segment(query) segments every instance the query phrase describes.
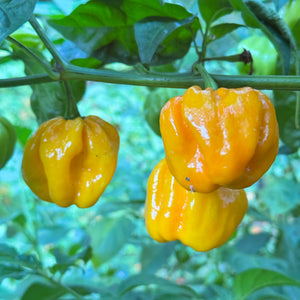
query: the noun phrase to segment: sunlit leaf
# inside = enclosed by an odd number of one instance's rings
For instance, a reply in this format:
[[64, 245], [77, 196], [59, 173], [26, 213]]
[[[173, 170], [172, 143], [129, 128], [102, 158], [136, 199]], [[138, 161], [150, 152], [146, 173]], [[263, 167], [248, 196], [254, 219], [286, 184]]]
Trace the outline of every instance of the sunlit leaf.
[[276, 109], [276, 113], [279, 125], [279, 131], [281, 140], [288, 146], [291, 152], [297, 151], [300, 146], [300, 129], [296, 128], [295, 121], [296, 97], [296, 92], [280, 91], [274, 91], [274, 104]]
[[287, 276], [277, 272], [265, 269], [250, 269], [235, 276], [233, 287], [233, 290], [235, 299], [242, 300], [257, 290], [269, 286], [278, 286], [285, 285], [300, 286], [300, 282], [297, 281]]

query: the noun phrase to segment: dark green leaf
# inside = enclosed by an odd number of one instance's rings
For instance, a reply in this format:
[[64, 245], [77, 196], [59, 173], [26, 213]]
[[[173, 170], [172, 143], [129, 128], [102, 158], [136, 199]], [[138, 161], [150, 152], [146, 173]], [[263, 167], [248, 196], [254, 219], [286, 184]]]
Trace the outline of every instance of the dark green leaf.
[[289, 147], [292, 152], [296, 152], [300, 146], [300, 130], [296, 128], [295, 123], [296, 96], [296, 92], [278, 91], [274, 91], [274, 102], [276, 110], [276, 113], [279, 125], [279, 131], [281, 140]]
[[155, 273], [155, 271], [163, 265], [166, 264], [168, 259], [173, 252], [174, 251], [175, 243], [159, 244], [158, 244], [150, 243], [152, 244], [144, 245], [142, 250], [140, 259], [142, 267], [142, 271], [145, 273], [151, 274]]
[[[149, 17], [156, 17], [156, 21], [160, 21], [157, 17], [163, 18], [161, 22], [166, 18], [172, 18], [179, 21], [193, 16], [186, 11], [184, 7], [177, 5], [168, 3], [161, 5], [158, 0], [148, 2], [140, 0], [124, 0], [119, 7], [116, 3], [102, 0], [103, 1], [90, 1], [74, 10], [70, 15], [64, 18], [49, 20], [49, 24], [59, 31], [62, 35], [76, 44], [78, 48], [104, 63], [108, 63], [117, 61], [129, 64], [135, 64], [140, 61], [138, 47], [135, 40], [134, 29], [134, 24], [143, 19]], [[157, 49], [161, 42], [159, 41], [152, 47], [150, 52], [157, 50], [156, 59], [153, 59], [152, 64], [164, 64], [183, 56], [189, 48], [193, 34], [186, 27], [179, 30], [171, 30], [168, 27], [169, 33], [163, 37], [164, 43], [161, 49]], [[149, 61], [149, 56], [153, 57], [153, 53], [148, 53], [144, 58]], [[157, 35], [158, 27], [156, 23], [156, 27], [155, 35]], [[193, 31], [197, 29], [199, 25], [193, 27]], [[139, 40], [143, 37], [138, 34]]]
[[15, 248], [8, 246], [5, 244], [0, 244], [0, 255], [1, 259], [3, 256], [4, 258], [7, 257], [16, 257], [14, 256], [18, 255], [18, 253], [15, 249]]
[[200, 12], [203, 18], [206, 22], [208, 24], [229, 13], [232, 12], [232, 7], [229, 0], [210, 0], [209, 2], [206, 0], [198, 0], [198, 4]]
[[292, 35], [288, 27], [276, 11], [266, 6], [262, 3], [254, 0], [249, 0], [245, 1], [245, 3], [241, 0], [230, 0], [232, 5], [237, 9], [241, 11], [243, 18], [246, 24], [251, 27], [261, 29], [274, 45], [281, 59], [283, 68], [283, 73], [288, 75], [290, 64], [291, 54], [291, 50], [295, 50], [295, 43]]
[[25, 267], [30, 268], [34, 270], [40, 268], [41, 266], [40, 262], [37, 260], [35, 256], [31, 255], [23, 255], [18, 253], [15, 248], [8, 246], [4, 244], [0, 244], [0, 264], [8, 264], [13, 266], [17, 268], [18, 267]]
[[[180, 29], [185, 31], [187, 27], [190, 30], [192, 30], [191, 26], [195, 19], [194, 17], [190, 17], [179, 21], [173, 18], [167, 17], [164, 18], [160, 17], [149, 17], [151, 18], [146, 18], [134, 24], [135, 37], [138, 47], [140, 59], [143, 64], [150, 64], [153, 57], [158, 48], [167, 37], [176, 30]], [[189, 42], [190, 44], [192, 40], [192, 36], [190, 36]]]
[[5, 38], [16, 30], [28, 20], [31, 16], [35, 6], [37, 0], [0, 0], [0, 44]]
[[134, 225], [131, 220], [123, 216], [118, 218], [104, 217], [99, 221], [89, 227], [88, 231], [91, 237], [91, 244], [93, 251], [93, 262], [96, 266], [96, 267], [105, 262], [117, 254], [121, 249], [125, 245], [134, 229]]
[[285, 285], [300, 286], [300, 282], [297, 281], [287, 276], [277, 272], [265, 269], [249, 269], [235, 276], [233, 287], [234, 295], [235, 299], [242, 300], [248, 296], [255, 291], [268, 286], [278, 286]]
[[[31, 96], [31, 105], [32, 109], [36, 116], [39, 125], [45, 121], [58, 116], [64, 116], [66, 109], [67, 97], [64, 85], [62, 82], [53, 82], [51, 83], [35, 84], [31, 86], [33, 92]], [[24, 62], [25, 66], [25, 73], [28, 75], [32, 75], [36, 74], [45, 73], [44, 68], [31, 57], [18, 50], [14, 51], [14, 58], [20, 59]], [[85, 81], [79, 80], [73, 80], [69, 82], [71, 86], [72, 93], [74, 97], [76, 102], [80, 101], [85, 91]], [[30, 49], [38, 56], [42, 59], [45, 59], [39, 52], [34, 49]]]
[[153, 275], [147, 274], [142, 273], [142, 274], [132, 276], [125, 280], [120, 284], [119, 289], [118, 291], [120, 296], [123, 295], [136, 287], [146, 285], [156, 285], [161, 289], [168, 292], [173, 295], [179, 295], [188, 296], [193, 298], [194, 297], [198, 297], [197, 293], [191, 288], [187, 286], [183, 285], [178, 285], [170, 281]]
[[208, 42], [211, 42], [220, 38], [230, 33], [238, 28], [242, 27], [243, 25], [231, 23], [226, 23], [222, 24], [219, 24], [211, 27], [210, 30]]
[[[292, 32], [295, 38], [298, 49], [300, 46], [300, 20], [298, 20], [298, 21], [294, 26], [292, 30]], [[299, 56], [299, 53], [298, 54]]]
[[24, 278], [27, 275], [31, 273], [31, 271], [30, 270], [26, 270], [23, 268], [19, 266], [9, 265], [1, 265], [0, 263], [0, 282], [5, 279], [7, 278], [20, 279]]
[[22, 297], [21, 300], [30, 300], [37, 299], [50, 300], [54, 300], [59, 299], [59, 297], [65, 294], [66, 294], [66, 290], [61, 287], [57, 285], [50, 285], [39, 282], [35, 282], [27, 288]]
[[187, 11], [183, 6], [175, 4], [167, 3], [161, 4], [159, 0], [143, 1], [145, 0], [123, 0], [121, 8], [126, 14], [128, 19], [127, 23], [133, 24], [138, 21], [147, 17], [155, 16], [166, 17], [176, 18], [177, 20], [181, 20], [192, 16], [192, 14]]

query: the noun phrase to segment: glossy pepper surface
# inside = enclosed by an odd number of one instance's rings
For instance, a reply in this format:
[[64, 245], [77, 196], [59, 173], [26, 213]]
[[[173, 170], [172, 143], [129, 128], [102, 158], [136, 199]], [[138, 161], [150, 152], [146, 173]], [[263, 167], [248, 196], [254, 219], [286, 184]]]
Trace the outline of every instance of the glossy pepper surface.
[[13, 125], [4, 117], [0, 116], [0, 169], [2, 169], [11, 157], [14, 151], [16, 140], [16, 133]]
[[209, 88], [202, 90], [197, 85], [186, 90], [183, 96], [173, 98], [166, 103], [161, 112], [160, 119], [160, 127], [168, 165], [171, 172], [182, 186], [192, 191], [203, 192], [210, 192], [221, 186], [236, 189], [247, 187], [256, 182], [269, 168], [277, 155], [279, 139], [278, 126], [273, 105], [267, 96], [261, 92], [248, 87], [236, 89], [220, 88], [216, 90]]
[[189, 191], [182, 187], [171, 174], [164, 158], [154, 169], [149, 178], [147, 188], [147, 194], [145, 208], [145, 219], [147, 231], [153, 239], [159, 242], [166, 242], [175, 240], [179, 240], [197, 251], [208, 251], [223, 244], [228, 240], [243, 218], [246, 212], [248, 205], [247, 197], [244, 190], [233, 190], [222, 187], [210, 193], [199, 193]]
[[40, 198], [49, 202], [53, 202], [62, 207], [67, 207], [74, 204], [81, 208], [85, 208], [94, 205], [105, 189], [111, 180], [116, 169], [119, 144], [119, 136], [117, 130], [110, 124], [96, 116], [88, 116], [83, 118], [79, 117], [72, 120], [66, 120], [62, 117], [58, 117], [45, 122], [41, 125], [25, 146], [22, 164], [22, 172], [24, 180], [34, 193]]

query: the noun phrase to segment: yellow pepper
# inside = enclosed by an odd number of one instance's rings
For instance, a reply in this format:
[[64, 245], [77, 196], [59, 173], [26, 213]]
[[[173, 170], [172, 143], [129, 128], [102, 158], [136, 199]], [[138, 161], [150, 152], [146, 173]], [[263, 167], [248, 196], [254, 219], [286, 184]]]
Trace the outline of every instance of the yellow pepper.
[[247, 198], [244, 190], [233, 190], [222, 187], [210, 193], [200, 193], [188, 191], [180, 185], [172, 175], [169, 170], [165, 158], [158, 163], [152, 172], [149, 178], [147, 188], [147, 194], [145, 208], [145, 219], [147, 231], [153, 239], [159, 242], [165, 242], [178, 240], [197, 251], [207, 251], [222, 245], [229, 239], [243, 218], [247, 210], [248, 204]]
[[62, 117], [58, 117], [47, 121], [41, 125], [25, 146], [22, 164], [22, 174], [25, 182], [38, 197], [46, 201], [53, 202], [62, 207], [67, 207], [74, 204], [81, 208], [85, 208], [94, 205], [112, 179], [116, 168], [119, 145], [119, 136], [117, 130], [110, 124], [96, 116], [88, 116], [83, 118], [79, 117], [71, 120], [66, 120]]
[[160, 128], [165, 150], [167, 162], [171, 173], [183, 187], [192, 191], [203, 192], [210, 192], [221, 186], [236, 189], [248, 187], [257, 181], [270, 167], [277, 155], [279, 142], [278, 126], [273, 105], [269, 98], [261, 92], [248, 87], [233, 89], [220, 88], [216, 90], [209, 88], [202, 90], [197, 86], [192, 86], [181, 96], [173, 98], [166, 103], [161, 112], [160, 119]]

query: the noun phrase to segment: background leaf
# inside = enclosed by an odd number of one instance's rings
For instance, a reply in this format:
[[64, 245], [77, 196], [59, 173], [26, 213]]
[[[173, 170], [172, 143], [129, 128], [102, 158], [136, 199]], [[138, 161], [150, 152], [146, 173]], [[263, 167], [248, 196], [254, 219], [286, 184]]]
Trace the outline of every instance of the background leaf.
[[198, 296], [196, 292], [191, 288], [183, 285], [179, 286], [173, 283], [168, 280], [155, 276], [147, 274], [141, 274], [137, 276], [132, 276], [127, 279], [123, 281], [119, 287], [119, 295], [120, 295], [124, 294], [138, 286], [147, 285], [156, 285], [161, 288], [170, 292], [171, 294], [176, 295], [180, 295], [192, 297], [196, 297]]
[[277, 216], [289, 213], [292, 210], [299, 205], [300, 189], [299, 185], [294, 180], [283, 179], [279, 182], [275, 183], [270, 182], [264, 187], [259, 191], [259, 198], [262, 199], [270, 211], [270, 215]]
[[291, 152], [297, 151], [300, 146], [300, 130], [296, 128], [295, 123], [296, 94], [295, 92], [281, 91], [274, 91], [274, 104], [276, 109], [276, 113], [279, 125], [279, 131], [281, 140], [288, 146]]
[[98, 222], [90, 226], [88, 231], [91, 237], [91, 243], [93, 250], [93, 261], [96, 266], [98, 266], [103, 262], [107, 261], [119, 252], [124, 245], [128, 240], [134, 228], [134, 225], [131, 220], [123, 216], [118, 218], [104, 217]]
[[35, 6], [37, 0], [0, 0], [0, 44], [5, 38], [16, 30], [28, 20], [31, 16]]
[[141, 260], [142, 270], [145, 273], [153, 274], [158, 269], [163, 265], [166, 264], [169, 257], [173, 252], [175, 247], [176, 243], [157, 244], [151, 243], [152, 244], [144, 245], [143, 247], [140, 260]]

